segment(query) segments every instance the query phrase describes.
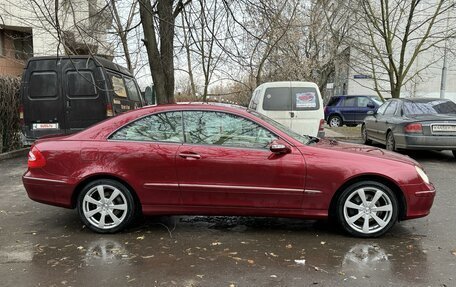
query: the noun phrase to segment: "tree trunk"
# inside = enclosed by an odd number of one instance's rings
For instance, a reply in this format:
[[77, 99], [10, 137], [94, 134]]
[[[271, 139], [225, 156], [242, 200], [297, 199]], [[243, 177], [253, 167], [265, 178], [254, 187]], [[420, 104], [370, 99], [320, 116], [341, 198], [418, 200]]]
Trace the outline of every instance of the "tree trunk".
[[157, 104], [164, 104], [175, 103], [174, 96], [174, 73], [173, 50], [174, 28], [173, 5], [173, 1], [165, 0], [158, 0], [157, 6], [159, 21], [159, 35], [160, 49], [158, 46], [157, 36], [155, 30], [155, 25], [153, 17], [153, 9], [149, 0], [140, 0], [140, 13], [144, 34], [149, 63], [152, 76], [157, 97]]

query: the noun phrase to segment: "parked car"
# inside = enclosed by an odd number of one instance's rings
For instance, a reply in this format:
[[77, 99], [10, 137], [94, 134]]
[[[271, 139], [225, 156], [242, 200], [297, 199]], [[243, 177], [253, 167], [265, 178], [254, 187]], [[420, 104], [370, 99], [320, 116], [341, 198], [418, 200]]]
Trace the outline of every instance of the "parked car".
[[274, 120], [284, 125], [299, 134], [320, 137], [324, 137], [324, 120], [323, 103], [319, 89], [315, 83], [307, 82], [287, 82], [270, 82], [262, 84], [255, 89], [250, 100], [249, 108]]
[[29, 152], [28, 169], [23, 176], [23, 182], [30, 198], [36, 201], [68, 208], [76, 208], [83, 223], [95, 232], [110, 233], [123, 229], [141, 212], [147, 215], [162, 214], [239, 215], [276, 216], [321, 219], [333, 215], [347, 232], [355, 236], [366, 237], [380, 236], [389, 230], [397, 221], [426, 216], [432, 206], [435, 190], [420, 165], [409, 157], [375, 148], [300, 135], [280, 124], [252, 110], [206, 104], [177, 104], [173, 105], [150, 106], [120, 115], [73, 135], [38, 140]]
[[325, 119], [329, 126], [334, 127], [339, 127], [344, 125], [349, 126], [356, 126], [362, 123], [368, 112], [377, 110], [379, 106], [383, 103], [379, 96], [357, 95], [344, 95], [342, 96], [335, 96], [331, 97], [324, 110], [325, 115]]
[[22, 102], [20, 114], [22, 122], [22, 129], [25, 139], [25, 144], [30, 145], [35, 139], [45, 136], [60, 134], [70, 134], [81, 130], [108, 117], [143, 106], [144, 102], [135, 79], [128, 70], [103, 58], [87, 56], [66, 56], [64, 57], [34, 57], [27, 62], [23, 75], [21, 89], [21, 96]]
[[386, 102], [375, 112], [371, 115], [365, 118], [361, 131], [363, 139], [366, 144], [372, 141], [378, 142], [386, 145], [387, 150], [406, 149], [429, 150], [452, 150], [456, 158], [456, 104], [450, 100], [430, 98], [409, 98], [405, 99], [391, 99]]

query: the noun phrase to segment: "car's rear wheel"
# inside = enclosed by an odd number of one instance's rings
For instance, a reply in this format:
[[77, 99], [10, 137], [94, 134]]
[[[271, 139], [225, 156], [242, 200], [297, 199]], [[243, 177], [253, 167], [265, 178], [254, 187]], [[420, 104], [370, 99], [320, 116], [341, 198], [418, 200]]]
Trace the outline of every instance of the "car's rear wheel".
[[398, 216], [398, 202], [392, 190], [383, 184], [373, 181], [363, 181], [350, 186], [343, 191], [337, 202], [337, 218], [340, 224], [345, 231], [354, 236], [361, 237], [377, 237], [384, 234], [393, 227], [397, 220]]
[[136, 213], [136, 204], [131, 192], [126, 186], [116, 181], [108, 179], [104, 179], [94, 181], [85, 186], [78, 196], [78, 202], [77, 207], [80, 218], [85, 225], [92, 230], [99, 233], [114, 233], [123, 229], [133, 220]]
[[365, 124], [362, 124], [361, 131], [361, 136], [364, 144], [371, 144], [372, 142], [368, 137], [367, 130]]
[[333, 115], [329, 117], [328, 123], [330, 127], [339, 127], [343, 125], [343, 122], [341, 117], [337, 115]]
[[395, 151], [396, 148], [395, 143], [394, 135], [391, 130], [387, 133], [386, 140], [386, 149], [391, 151]]

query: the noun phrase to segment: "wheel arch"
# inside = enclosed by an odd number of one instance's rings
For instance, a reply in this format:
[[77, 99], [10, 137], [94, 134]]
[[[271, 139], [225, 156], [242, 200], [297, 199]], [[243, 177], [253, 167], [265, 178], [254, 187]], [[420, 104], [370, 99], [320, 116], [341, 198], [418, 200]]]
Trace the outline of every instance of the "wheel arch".
[[339, 198], [344, 190], [350, 186], [356, 183], [363, 181], [374, 181], [385, 185], [392, 190], [396, 197], [398, 201], [399, 206], [398, 215], [398, 219], [402, 220], [406, 217], [407, 211], [406, 199], [402, 190], [396, 182], [391, 179], [381, 175], [375, 174], [365, 174], [350, 179], [345, 182], [337, 189], [332, 198], [330, 204], [329, 209], [329, 213], [330, 217], [335, 218], [336, 212], [336, 205]]
[[338, 111], [331, 113], [328, 117], [328, 121], [327, 119], [328, 123], [331, 118], [332, 117], [337, 116], [341, 118], [342, 122], [345, 122], [345, 119], [343, 115]]
[[95, 174], [87, 177], [80, 181], [75, 188], [73, 192], [71, 202], [71, 206], [72, 208], [76, 208], [77, 200], [80, 193], [86, 185], [95, 180], [108, 179], [112, 180], [117, 181], [127, 187], [130, 191], [135, 201], [137, 207], [142, 213], [142, 206], [138, 196], [136, 192], [128, 182], [121, 178], [117, 176], [110, 174]]

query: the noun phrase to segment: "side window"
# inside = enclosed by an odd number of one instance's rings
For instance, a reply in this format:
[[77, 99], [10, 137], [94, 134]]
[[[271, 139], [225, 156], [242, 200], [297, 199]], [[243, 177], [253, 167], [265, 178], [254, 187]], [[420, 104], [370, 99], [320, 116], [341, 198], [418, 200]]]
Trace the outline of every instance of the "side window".
[[170, 112], [151, 115], [140, 119], [129, 124], [123, 127], [112, 135], [109, 139], [118, 140], [143, 141], [164, 142], [183, 142], [182, 112]]
[[366, 108], [367, 106], [371, 101], [368, 97], [358, 97], [358, 102], [357, 106], [360, 107]]
[[194, 144], [202, 144], [254, 148], [266, 148], [274, 140], [278, 137], [252, 121], [236, 115], [221, 112], [203, 111], [185, 111], [184, 116], [185, 136], [186, 142]]
[[398, 102], [396, 101], [391, 101], [391, 102], [387, 108], [386, 109], [384, 114], [387, 115], [394, 115], [396, 111], [398, 104]]
[[318, 94], [315, 88], [311, 87], [292, 87], [291, 91], [292, 93], [292, 98], [293, 110], [318, 110], [320, 106], [320, 103], [319, 99]]
[[127, 94], [125, 85], [123, 80], [121, 76], [110, 73], [108, 73], [109, 78], [110, 78], [115, 96], [123, 98], [127, 98]]
[[66, 73], [67, 77], [68, 89], [68, 94], [70, 98], [79, 97], [96, 97], [97, 95], [96, 87], [93, 75], [91, 71], [82, 71], [69, 71]]
[[377, 114], [379, 114], [383, 115], [390, 102], [386, 102], [380, 106], [377, 111]]
[[340, 98], [338, 97], [331, 97], [328, 102], [327, 106], [336, 106], [339, 101]]
[[344, 106], [348, 107], [352, 107], [356, 106], [356, 97], [348, 97], [344, 99], [343, 107]]
[[291, 111], [292, 108], [290, 88], [286, 87], [277, 87], [273, 88], [268, 88], [265, 90], [263, 102], [263, 110], [276, 111]]
[[129, 78], [125, 78], [126, 90], [127, 88], [129, 99], [133, 101], [140, 102], [140, 95], [134, 80]]
[[52, 71], [48, 71], [44, 72], [34, 72], [31, 74], [30, 81], [29, 96], [34, 99], [41, 98], [50, 98], [57, 97], [57, 76], [56, 72]]

